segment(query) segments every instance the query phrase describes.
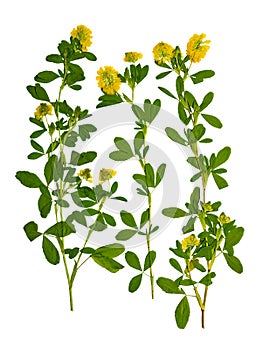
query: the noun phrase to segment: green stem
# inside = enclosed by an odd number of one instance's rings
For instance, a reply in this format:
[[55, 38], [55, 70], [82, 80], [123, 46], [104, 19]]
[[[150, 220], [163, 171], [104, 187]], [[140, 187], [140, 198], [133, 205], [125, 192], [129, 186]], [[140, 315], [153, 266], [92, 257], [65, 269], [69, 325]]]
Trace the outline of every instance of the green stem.
[[[148, 189], [148, 198], [149, 216], [148, 225], [148, 229], [146, 237], [147, 243], [147, 248], [149, 254], [151, 250], [150, 244], [151, 246], [150, 237], [150, 232], [152, 224], [152, 197], [150, 192]], [[150, 275], [151, 293], [151, 298], [154, 299], [154, 279], [152, 267], [151, 265], [150, 267]], [[150, 266], [151, 264], [151, 262], [150, 260]]]

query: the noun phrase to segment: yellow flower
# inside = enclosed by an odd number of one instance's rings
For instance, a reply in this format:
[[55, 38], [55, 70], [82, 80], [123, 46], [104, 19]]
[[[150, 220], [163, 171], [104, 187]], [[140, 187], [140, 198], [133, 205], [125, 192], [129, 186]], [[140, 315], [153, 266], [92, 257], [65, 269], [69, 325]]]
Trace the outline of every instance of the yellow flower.
[[47, 115], [51, 115], [53, 110], [53, 108], [51, 104], [41, 103], [40, 104], [36, 109], [36, 110], [34, 114], [36, 119], [42, 122], [44, 117]]
[[209, 212], [213, 211], [213, 208], [211, 204], [207, 203], [203, 203], [203, 205], [202, 206], [205, 212]]
[[194, 246], [198, 246], [200, 244], [200, 240], [196, 238], [194, 234], [193, 234], [189, 236], [188, 237], [183, 239], [182, 242], [182, 249], [185, 251], [188, 247], [193, 248]]
[[121, 82], [120, 78], [118, 76], [118, 72], [111, 66], [105, 66], [104, 68], [102, 67], [97, 71], [97, 75], [98, 74], [96, 78], [98, 82], [98, 87], [102, 89], [105, 94], [111, 95], [115, 94], [120, 88]]
[[218, 218], [218, 222], [220, 222], [223, 226], [223, 224], [227, 224], [227, 223], [231, 222], [231, 221], [230, 217], [226, 216], [223, 212]]
[[124, 61], [127, 62], [134, 63], [139, 60], [142, 59], [143, 56], [142, 53], [134, 52], [126, 52], [124, 57]]
[[159, 42], [153, 49], [153, 53], [154, 59], [157, 63], [162, 64], [166, 62], [170, 62], [174, 55], [174, 48], [170, 45], [166, 43], [162, 42]]
[[92, 40], [92, 32], [90, 29], [83, 25], [79, 25], [71, 31], [71, 35], [73, 39], [74, 38], [78, 39], [81, 45], [82, 49], [82, 51], [88, 51], [88, 47], [90, 47], [92, 43], [91, 38]]
[[88, 168], [84, 169], [81, 169], [77, 175], [78, 176], [83, 179], [91, 183], [93, 182], [93, 179], [91, 174], [91, 170]]
[[99, 173], [99, 183], [102, 184], [106, 181], [111, 179], [111, 178], [117, 174], [117, 173], [114, 169], [102, 168]]
[[209, 45], [211, 41], [209, 40], [203, 40], [206, 36], [207, 35], [203, 33], [201, 34], [194, 34], [189, 40], [187, 44], [187, 48], [186, 52], [192, 62], [197, 63], [195, 62], [200, 62], [200, 60], [204, 58], [206, 54], [210, 47]]

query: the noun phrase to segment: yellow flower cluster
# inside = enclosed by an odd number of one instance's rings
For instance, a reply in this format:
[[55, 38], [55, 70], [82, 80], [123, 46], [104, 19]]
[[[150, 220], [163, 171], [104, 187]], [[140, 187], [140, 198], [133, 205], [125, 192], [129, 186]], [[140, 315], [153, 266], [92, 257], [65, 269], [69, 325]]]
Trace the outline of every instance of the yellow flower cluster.
[[78, 39], [81, 45], [82, 51], [88, 51], [88, 47], [90, 47], [92, 43], [91, 38], [92, 40], [92, 32], [90, 29], [83, 25], [79, 25], [71, 31], [71, 35], [73, 39], [74, 38]]
[[83, 179], [91, 183], [93, 182], [93, 178], [91, 172], [92, 171], [88, 168], [84, 169], [82, 169], [78, 172], [77, 176], [78, 176]]
[[166, 62], [170, 62], [174, 55], [174, 48], [170, 45], [166, 43], [162, 42], [161, 42], [154, 46], [153, 51], [154, 60], [159, 64], [162, 64]]
[[108, 94], [109, 95], [113, 95], [120, 89], [121, 81], [119, 77], [118, 76], [118, 72], [111, 66], [105, 66], [104, 68], [102, 67], [97, 71], [97, 75], [98, 74], [96, 78], [98, 82], [98, 87], [102, 89], [104, 93]]
[[51, 115], [53, 110], [53, 108], [51, 104], [44, 103], [40, 103], [40, 104], [36, 109], [35, 113], [34, 114], [36, 119], [42, 122], [44, 117], [47, 115]]
[[143, 56], [142, 53], [134, 52], [126, 52], [124, 58], [124, 60], [125, 62], [134, 63], [139, 60], [142, 59]]
[[213, 208], [211, 204], [207, 203], [203, 203], [203, 205], [202, 206], [205, 212], [209, 212], [213, 211]]
[[206, 36], [207, 35], [203, 33], [201, 34], [194, 34], [189, 40], [187, 44], [187, 48], [186, 52], [190, 59], [192, 63], [200, 62], [200, 60], [204, 58], [206, 54], [210, 47], [209, 45], [211, 41], [209, 40], [203, 40]]
[[198, 246], [200, 244], [200, 240], [196, 238], [194, 234], [193, 234], [189, 236], [188, 237], [183, 239], [182, 242], [182, 248], [184, 251], [188, 248], [193, 248], [194, 246]]
[[227, 224], [227, 223], [231, 222], [231, 221], [230, 217], [226, 216], [223, 212], [218, 218], [218, 222], [220, 222], [223, 226], [223, 224]]
[[117, 174], [117, 172], [113, 169], [106, 168], [102, 168], [99, 173], [99, 184], [103, 184], [105, 181], [109, 180]]

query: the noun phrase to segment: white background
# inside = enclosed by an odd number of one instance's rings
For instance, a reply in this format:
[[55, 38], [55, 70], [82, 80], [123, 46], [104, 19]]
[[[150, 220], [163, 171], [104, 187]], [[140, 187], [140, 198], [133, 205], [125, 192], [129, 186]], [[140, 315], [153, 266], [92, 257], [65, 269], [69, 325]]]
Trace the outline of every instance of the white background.
[[[260, 226], [261, 194], [261, 178], [259, 165], [261, 161], [261, 107], [261, 19], [258, 1], [157, 1], [49, 1], [10, 1], [1, 6], [1, 84], [1, 197], [0, 292], [1, 348], [8, 350], [25, 348], [29, 350], [36, 349], [106, 348], [110, 349], [175, 348], [183, 346], [199, 349], [245, 349], [251, 345], [255, 349], [260, 349], [261, 315], [261, 300], [259, 284], [261, 279], [261, 230]], [[36, 205], [37, 199], [35, 191], [22, 187], [14, 177], [17, 170], [38, 169], [43, 163], [33, 163], [25, 158], [30, 151], [29, 136], [32, 131], [28, 119], [38, 105], [25, 90], [26, 85], [33, 83], [33, 76], [42, 70], [51, 69], [44, 59], [47, 54], [55, 53], [57, 44], [63, 38], [67, 39], [72, 28], [79, 24], [84, 24], [91, 28], [94, 36], [92, 50], [98, 57], [98, 62], [86, 64], [88, 79], [84, 91], [78, 94], [90, 110], [94, 110], [99, 92], [95, 82], [96, 71], [100, 65], [112, 65], [121, 70], [124, 66], [122, 59], [124, 52], [133, 50], [144, 52], [144, 62], [154, 66], [151, 53], [153, 46], [162, 40], [174, 45], [178, 44], [184, 49], [191, 34], [204, 32], [212, 40], [211, 49], [206, 58], [196, 69], [215, 69], [216, 77], [204, 87], [214, 90], [215, 96], [212, 112], [223, 120], [224, 127], [222, 131], [212, 131], [215, 141], [210, 152], [230, 144], [233, 156], [227, 164], [229, 187], [219, 193], [211, 186], [210, 195], [224, 202], [224, 210], [246, 230], [244, 239], [236, 249], [236, 254], [243, 262], [244, 272], [241, 276], [228, 269], [223, 261], [218, 262], [215, 283], [210, 289], [207, 306], [205, 331], [200, 328], [200, 315], [197, 305], [193, 306], [190, 320], [186, 330], [177, 330], [173, 315], [178, 299], [176, 295], [166, 295], [156, 288], [156, 299], [152, 302], [149, 297], [148, 283], [144, 284], [139, 292], [132, 295], [127, 292], [127, 285], [133, 271], [126, 269], [114, 275], [94, 265], [87, 265], [77, 277], [75, 288], [75, 313], [69, 312], [65, 278], [61, 265], [54, 267], [46, 262], [41, 252], [41, 246], [37, 242], [29, 243], [21, 227], [28, 221], [39, 218]], [[168, 265], [169, 253], [168, 248], [180, 236], [175, 223], [165, 234], [152, 242], [160, 257], [155, 269], [156, 276], [164, 275], [175, 278], [175, 273]], [[141, 87], [138, 97], [161, 98], [167, 110], [172, 110], [172, 102], [161, 95], [153, 78], [160, 71], [154, 67], [147, 84]], [[137, 253], [145, 254], [142, 247]]]

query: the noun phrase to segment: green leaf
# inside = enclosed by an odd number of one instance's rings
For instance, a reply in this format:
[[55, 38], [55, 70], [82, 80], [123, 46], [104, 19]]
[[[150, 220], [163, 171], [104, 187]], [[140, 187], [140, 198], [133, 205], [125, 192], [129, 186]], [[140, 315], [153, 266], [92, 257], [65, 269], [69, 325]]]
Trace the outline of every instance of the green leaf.
[[59, 200], [56, 200], [57, 205], [61, 206], [59, 207], [69, 208], [70, 204], [65, 200], [61, 199], [57, 199]]
[[231, 148], [227, 146], [225, 147], [219, 151], [216, 157], [213, 165], [213, 169], [217, 168], [219, 166], [227, 161], [230, 156], [231, 152]]
[[148, 208], [141, 214], [140, 225], [140, 229], [148, 222], [149, 218], [149, 208]]
[[147, 187], [153, 187], [155, 186], [154, 179], [154, 170], [151, 164], [147, 163], [146, 162], [144, 170], [145, 172], [146, 181]]
[[240, 261], [237, 257], [229, 255], [230, 254], [223, 253], [223, 254], [228, 265], [232, 270], [240, 274], [241, 273], [243, 272], [243, 267]]
[[29, 119], [30, 122], [42, 128], [44, 132], [45, 130], [46, 132], [46, 129], [44, 123], [40, 121], [34, 117], [35, 118], [31, 117]]
[[140, 274], [134, 277], [130, 280], [128, 288], [129, 292], [133, 293], [134, 292], [138, 290], [141, 284], [142, 278], [142, 276], [144, 275]]
[[204, 247], [200, 248], [200, 249], [195, 256], [196, 257], [202, 257], [206, 258], [207, 261], [210, 261], [212, 258], [212, 247], [206, 247], [208, 246]]
[[133, 104], [131, 108], [132, 108], [132, 110], [136, 117], [140, 120], [144, 120], [145, 116], [145, 113], [141, 107], [137, 105]]
[[185, 279], [180, 281], [180, 285], [185, 286], [190, 286], [196, 284], [196, 282], [190, 279]]
[[111, 195], [115, 193], [117, 191], [118, 187], [118, 183], [116, 182], [114, 182], [111, 187], [110, 191]]
[[71, 233], [75, 233], [75, 230], [71, 224], [70, 226], [67, 222], [63, 221], [61, 221], [48, 228], [45, 232], [45, 234], [53, 235], [57, 237], [64, 237], [70, 235]]
[[121, 219], [124, 224], [130, 227], [134, 228], [138, 228], [138, 227], [132, 214], [128, 212], [122, 210], [120, 213]]
[[125, 229], [120, 231], [119, 231], [115, 237], [116, 239], [120, 241], [124, 241], [128, 240], [134, 236], [137, 232], [137, 230]]
[[111, 199], [118, 200], [122, 201], [127, 202], [127, 199], [121, 196], [117, 196], [115, 197], [111, 197]]
[[163, 179], [166, 168], [166, 164], [162, 163], [157, 169], [156, 174], [156, 178], [155, 187], [157, 187], [162, 180]]
[[54, 265], [58, 264], [60, 262], [60, 258], [59, 253], [56, 247], [55, 246], [47, 237], [43, 236], [42, 247], [45, 257], [49, 263], [50, 263]]
[[31, 188], [36, 188], [40, 187], [43, 183], [42, 182], [38, 177], [38, 176], [33, 173], [26, 171], [18, 171], [16, 174], [16, 178], [25, 186]]
[[134, 145], [135, 153], [138, 154], [140, 150], [144, 143], [144, 135], [142, 131], [139, 131], [135, 136], [134, 141]]
[[226, 180], [224, 178], [217, 174], [213, 172], [212, 171], [212, 175], [216, 184], [219, 189], [222, 189], [228, 186], [228, 184]]
[[242, 227], [236, 227], [229, 231], [226, 236], [226, 245], [234, 246], [239, 243], [243, 236], [244, 232], [244, 228]]
[[73, 220], [74, 220], [78, 223], [84, 226], [86, 226], [87, 225], [85, 216], [83, 212], [73, 211], [72, 215], [71, 213]]
[[172, 71], [165, 71], [167, 72], [163, 72], [157, 75], [156, 78], [158, 80], [163, 78], [170, 74]]
[[83, 165], [87, 163], [93, 162], [93, 160], [97, 157], [97, 153], [93, 151], [87, 152], [77, 153], [79, 152], [73, 151], [72, 151], [71, 155], [70, 164], [79, 166]]
[[180, 76], [178, 76], [176, 80], [176, 89], [178, 96], [181, 96], [184, 91], [184, 81], [182, 77]]
[[51, 182], [52, 182], [54, 173], [54, 166], [56, 158], [55, 154], [54, 156], [53, 154], [48, 160], [45, 166], [44, 171], [44, 175], [48, 186]]
[[190, 181], [193, 182], [200, 178], [201, 176], [201, 172], [199, 172], [197, 173], [191, 177]]
[[188, 157], [187, 160], [187, 162], [193, 166], [194, 167], [198, 169], [199, 169], [199, 163], [196, 157]]
[[199, 187], [195, 187], [190, 197], [190, 204], [191, 204], [190, 208], [192, 213], [197, 214], [199, 210], [198, 208], [200, 199], [200, 189]]
[[[193, 142], [198, 141], [202, 138], [205, 133], [206, 129], [205, 128], [202, 124], [199, 124], [195, 126], [194, 127], [192, 131], [195, 137], [195, 141]], [[191, 143], [190, 141], [189, 143]]]
[[36, 75], [34, 79], [36, 82], [43, 83], [48, 83], [58, 78], [60, 76], [52, 71], [42, 71]]
[[112, 159], [118, 161], [122, 161], [130, 159], [132, 156], [133, 158], [133, 153], [131, 148], [127, 141], [125, 139], [118, 137], [117, 136], [114, 140], [114, 142], [119, 151], [115, 151], [110, 153], [109, 156]]
[[97, 129], [94, 125], [90, 124], [86, 124], [82, 125], [79, 125], [79, 135], [82, 141], [85, 141], [90, 138], [90, 134], [91, 132], [95, 132]]
[[44, 153], [44, 150], [42, 146], [35, 141], [33, 140], [31, 140], [31, 144], [34, 149], [41, 153]]
[[170, 265], [178, 271], [182, 273], [183, 273], [183, 271], [179, 263], [176, 259], [172, 258], [170, 258], [169, 261]]
[[222, 126], [223, 126], [221, 122], [217, 117], [207, 114], [201, 114], [202, 116], [206, 121], [208, 123], [212, 126], [216, 128], [222, 128]]
[[203, 277], [199, 282], [200, 283], [205, 285], [208, 286], [212, 284], [212, 278], [213, 278], [217, 275], [213, 272], [212, 272], [208, 274]]
[[190, 308], [187, 297], [186, 296], [182, 298], [175, 311], [175, 317], [178, 328], [183, 329], [185, 328], [188, 322], [190, 314]]
[[167, 127], [165, 130], [167, 135], [172, 141], [176, 142], [185, 146], [188, 145], [188, 142], [180, 136], [178, 132], [174, 129], [170, 127]]
[[210, 93], [207, 93], [203, 99], [203, 100], [199, 107], [200, 107], [200, 112], [204, 110], [212, 101], [214, 97], [214, 93], [212, 92], [208, 92]]
[[173, 98], [177, 100], [177, 98], [167, 89], [163, 87], [158, 87], [158, 89], [170, 97]]
[[30, 135], [30, 138], [34, 139], [39, 137], [47, 130], [43, 129], [42, 130], [38, 130], [34, 132]]
[[183, 226], [182, 230], [183, 234], [189, 233], [193, 231], [194, 229], [194, 225], [197, 218], [198, 217], [195, 217], [191, 216], [185, 226]]
[[134, 252], [128, 251], [127, 253], [126, 251], [125, 257], [127, 264], [131, 267], [140, 271], [142, 271], [141, 265], [138, 257]]
[[63, 63], [63, 60], [61, 56], [57, 54], [51, 54], [46, 57], [46, 61], [56, 63], [56, 64]]
[[204, 79], [210, 78], [214, 76], [215, 74], [215, 72], [211, 70], [205, 70], [201, 71], [197, 73], [192, 74], [190, 77], [193, 83], [196, 84], [203, 82]]
[[168, 278], [163, 277], [159, 277], [156, 282], [157, 284], [164, 292], [172, 294], [184, 294], [184, 292], [177, 286], [176, 282]]
[[155, 251], [151, 251], [147, 253], [144, 263], [144, 271], [145, 271], [151, 267], [152, 267], [153, 264], [156, 258], [156, 253]]
[[80, 198], [87, 198], [87, 197], [93, 200], [94, 201], [96, 201], [96, 196], [94, 190], [87, 186], [83, 186], [78, 188], [78, 192], [77, 192]]
[[190, 121], [190, 117], [187, 117], [187, 114], [182, 103], [180, 101], [178, 104], [178, 114], [180, 119], [183, 123], [187, 125], [189, 122]]
[[206, 268], [196, 260], [192, 260], [192, 263], [194, 267], [198, 269], [198, 270], [202, 272], [206, 272]]
[[48, 189], [46, 186], [42, 185], [40, 188], [41, 194], [38, 201], [38, 207], [42, 218], [46, 218], [50, 212], [51, 211], [52, 203], [52, 198]]
[[190, 214], [179, 208], [174, 207], [170, 207], [162, 210], [162, 214], [168, 217], [173, 218], [177, 218], [184, 217], [190, 215]]
[[33, 160], [37, 159], [43, 156], [44, 154], [43, 153], [33, 152], [29, 154], [27, 158]]
[[82, 88], [82, 86], [77, 84], [73, 85], [70, 85], [69, 87], [74, 90], [77, 91], [81, 90]]
[[97, 264], [111, 272], [111, 273], [115, 273], [124, 268], [124, 266], [118, 262], [111, 258], [107, 257], [103, 255], [93, 255], [92, 253], [92, 258]]
[[75, 258], [78, 254], [79, 252], [79, 248], [75, 247], [76, 248], [69, 249], [71, 248], [65, 249], [65, 254], [68, 254], [70, 259], [71, 259]]
[[93, 256], [98, 255], [103, 255], [104, 257], [113, 258], [114, 258], [120, 255], [124, 252], [125, 248], [122, 244], [117, 243], [113, 243], [105, 246], [100, 247], [93, 252]]
[[116, 226], [116, 222], [113, 216], [110, 215], [105, 213], [102, 213], [105, 220], [108, 225], [112, 226]]
[[31, 221], [32, 222], [28, 222], [24, 227], [24, 230], [26, 234], [26, 235], [30, 241], [32, 241], [34, 240], [42, 234], [38, 232], [38, 226], [35, 222]]
[[96, 251], [92, 248], [90, 247], [84, 247], [86, 248], [82, 248], [81, 251], [80, 249], [81, 253], [86, 254], [92, 254]]
[[47, 93], [44, 88], [39, 85], [41, 84], [37, 84], [34, 86], [27, 86], [27, 90], [31, 95], [34, 98], [38, 100], [44, 101], [48, 101], [49, 102], [50, 100]]

